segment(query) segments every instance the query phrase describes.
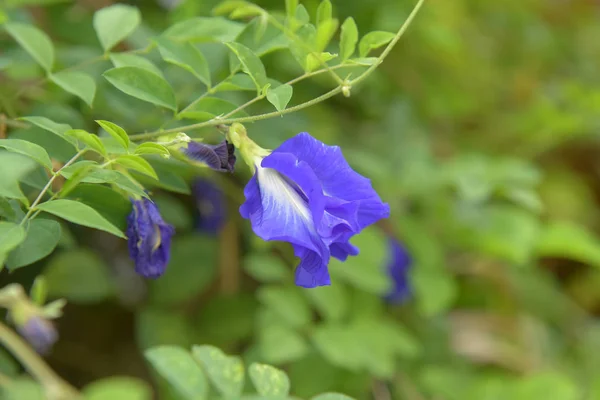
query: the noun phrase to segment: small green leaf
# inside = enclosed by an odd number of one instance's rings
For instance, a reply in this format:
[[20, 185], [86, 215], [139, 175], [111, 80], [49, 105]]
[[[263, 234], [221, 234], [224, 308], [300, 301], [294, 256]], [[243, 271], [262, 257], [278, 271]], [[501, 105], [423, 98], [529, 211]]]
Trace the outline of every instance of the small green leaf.
[[107, 186], [94, 184], [80, 184], [68, 195], [69, 199], [77, 201], [86, 205], [94, 209], [107, 220], [117, 228], [123, 230], [127, 229], [127, 217], [130, 213], [132, 209], [131, 202], [120, 193]]
[[185, 41], [204, 42], [208, 41], [221, 43], [233, 41], [244, 27], [244, 24], [226, 19], [222, 17], [197, 17], [180, 22], [172, 26], [165, 31], [163, 35], [176, 41]]
[[276, 324], [263, 327], [259, 332], [258, 345], [261, 355], [265, 361], [280, 364], [293, 362], [302, 359], [309, 351], [309, 346], [303, 336], [292, 328], [282, 325]]
[[138, 155], [145, 154], [158, 154], [162, 156], [166, 156], [167, 157], [171, 155], [168, 149], [162, 145], [155, 143], [151, 142], [143, 143], [136, 147], [134, 154]]
[[311, 400], [355, 400], [355, 399], [346, 395], [338, 393], [332, 393], [323, 393], [318, 395], [311, 398]]
[[1, 392], [3, 400], [46, 400], [47, 397], [42, 386], [32, 379], [24, 377], [17, 377], [5, 385], [4, 384]]
[[209, 388], [204, 373], [200, 367], [194, 360], [191, 354], [182, 348], [174, 346], [158, 346], [145, 351], [145, 356], [159, 374], [167, 380], [177, 391], [183, 398], [191, 400], [201, 400], [206, 398]]
[[243, 268], [246, 272], [255, 279], [261, 282], [281, 282], [291, 277], [292, 271], [285, 266], [282, 261], [271, 255], [252, 254], [244, 260]]
[[34, 26], [14, 22], [12, 22], [4, 25], [7, 31], [36, 61], [39, 64], [48, 72], [52, 70], [54, 62], [54, 49], [51, 40], [45, 33]]
[[201, 364], [212, 383], [225, 398], [235, 398], [241, 395], [244, 384], [245, 373], [243, 363], [239, 357], [225, 355], [220, 349], [212, 346], [193, 346], [192, 353], [195, 359]]
[[239, 73], [223, 81], [213, 88], [213, 92], [232, 91], [252, 91], [257, 89], [251, 77], [243, 73]]
[[264, 12], [260, 7], [247, 1], [241, 0], [226, 0], [213, 9], [212, 11], [214, 15], [222, 15], [229, 14], [229, 18], [233, 19], [253, 17], [262, 15]]
[[0, 177], [0, 196], [11, 198], [18, 199], [28, 204], [28, 199], [23, 195], [18, 182], [37, 167], [36, 162], [32, 159], [23, 155], [6, 151], [1, 151], [0, 154]]
[[381, 31], [374, 31], [369, 33], [362, 37], [359, 44], [359, 56], [364, 57], [372, 50], [376, 49], [389, 43], [396, 35], [393, 33]]
[[249, 375], [258, 393], [263, 396], [275, 396], [284, 398], [289, 395], [290, 385], [289, 379], [284, 372], [274, 367], [264, 364], [254, 363], [249, 366]]
[[73, 129], [65, 132], [65, 136], [73, 137], [80, 141], [86, 145], [91, 149], [95, 151], [104, 156], [106, 155], [106, 150], [104, 146], [100, 140], [97, 135], [94, 135], [90, 133], [80, 129]]
[[78, 249], [67, 252], [61, 252], [48, 263], [43, 274], [47, 283], [49, 295], [55, 298], [65, 298], [72, 302], [80, 304], [89, 304], [101, 302], [114, 294], [115, 288], [109, 268], [100, 257], [90, 250], [84, 249]]
[[458, 289], [457, 284], [453, 278], [446, 269], [436, 268], [415, 268], [412, 274], [412, 281], [416, 293], [417, 301], [417, 307], [423, 315], [428, 317], [438, 315], [451, 307], [458, 294]]
[[347, 291], [344, 286], [339, 283], [335, 285], [319, 287], [308, 290], [304, 292], [314, 305], [320, 314], [327, 320], [340, 320], [345, 317], [348, 311], [348, 296]]
[[225, 43], [238, 58], [242, 66], [243, 71], [251, 77], [255, 84], [258, 92], [266, 85], [269, 83], [267, 79], [266, 72], [263, 64], [259, 57], [248, 48], [238, 43], [232, 42], [228, 43]]
[[208, 87], [210, 88], [211, 84], [211, 78], [208, 64], [204, 56], [196, 46], [190, 43], [180, 43], [164, 38], [158, 38], [156, 41], [158, 44], [161, 56], [165, 61], [178, 66], [186, 70], [195, 76]]
[[137, 55], [128, 53], [111, 53], [109, 57], [115, 67], [138, 67], [149, 71], [161, 77], [163, 77], [162, 71], [157, 67], [152, 62], [147, 59]]
[[15, 139], [0, 139], [0, 147], [2, 147], [9, 151], [25, 155], [32, 158], [45, 167], [50, 170], [53, 169], [51, 160], [46, 151], [43, 147], [25, 140]]
[[301, 327], [307, 325], [311, 320], [311, 313], [306, 300], [302, 295], [300, 290], [293, 286], [286, 287], [272, 286], [268, 286], [259, 288], [258, 299], [281, 317], [285, 321], [291, 326], [296, 327]]
[[308, 54], [306, 58], [306, 67], [307, 71], [314, 71], [324, 63], [336, 57], [336, 54], [332, 54], [328, 52], [323, 52], [318, 54]]
[[340, 48], [340, 54], [341, 62], [343, 62], [350, 58], [354, 53], [358, 39], [358, 32], [356, 24], [352, 17], [348, 17], [344, 22], [341, 27]]
[[292, 85], [284, 84], [279, 86], [274, 89], [268, 89], [267, 94], [267, 99], [270, 103], [274, 105], [276, 109], [280, 112], [284, 110], [291, 99], [293, 92]]
[[125, 167], [142, 173], [152, 177], [158, 180], [158, 177], [155, 171], [151, 165], [145, 160], [139, 156], [135, 155], [124, 155], [118, 157], [114, 162]]
[[[207, 97], [202, 99], [187, 110], [183, 111], [179, 114], [179, 118], [185, 118], [203, 121], [207, 121], [219, 116], [227, 115], [237, 109], [238, 106], [228, 101], [219, 98]], [[241, 110], [229, 116], [229, 117], [233, 118], [247, 116], [247, 113]]]
[[315, 44], [314, 49], [318, 52], [322, 52], [327, 46], [335, 34], [339, 25], [339, 21], [336, 19], [330, 19], [317, 26], [317, 32]]
[[22, 226], [17, 224], [3, 221], [0, 221], [0, 255], [6, 254], [21, 244], [25, 239], [26, 233]]
[[111, 122], [103, 120], [96, 120], [96, 122], [121, 145], [124, 149], [128, 150], [129, 148], [130, 139], [124, 129], [117, 125]]
[[139, 10], [134, 7], [122, 4], [116, 4], [111, 6], [101, 9], [94, 14], [93, 21], [93, 25], [99, 40], [106, 53], [118, 43], [133, 33], [141, 21], [141, 16]]
[[553, 221], [545, 227], [538, 241], [536, 248], [538, 256], [555, 257], [561, 257], [579, 261], [600, 268], [600, 239], [591, 232], [586, 227], [567, 221]]
[[96, 84], [93, 78], [82, 72], [63, 71], [55, 74], [50, 74], [49, 76], [52, 81], [66, 91], [82, 99], [91, 107], [95, 96], [96, 88]]
[[332, 5], [330, 0], [322, 0], [317, 9], [317, 17], [316, 21], [317, 25], [318, 26], [332, 19]]
[[62, 218], [68, 221], [81, 225], [105, 231], [120, 237], [125, 238], [124, 234], [102, 216], [94, 209], [86, 205], [76, 201], [64, 199], [59, 199], [39, 204], [36, 208]]
[[83, 400], [150, 400], [153, 398], [151, 389], [146, 382], [139, 379], [129, 377], [111, 376], [111, 377], [98, 380], [84, 387], [82, 392], [83, 396]]
[[43, 129], [53, 133], [59, 136], [64, 138], [64, 133], [67, 131], [72, 129], [71, 125], [65, 124], [57, 123], [47, 118], [38, 116], [28, 116], [19, 118], [20, 119], [31, 123]]
[[111, 84], [121, 91], [131, 96], [150, 103], [164, 107], [171, 110], [176, 111], [177, 105], [173, 90], [168, 82], [163, 78], [145, 69], [137, 67], [120, 67], [108, 70], [103, 75]]
[[55, 248], [60, 240], [61, 232], [60, 224], [53, 220], [37, 218], [29, 222], [25, 240], [9, 254], [6, 263], [9, 270], [14, 270], [21, 267], [29, 265], [49, 255]]
[[[43, 306], [47, 300], [47, 294], [48, 290], [46, 281], [42, 275], [38, 275], [34, 280], [30, 290], [30, 297], [33, 303], [39, 306]], [[60, 236], [62, 232], [60, 230], [60, 223], [59, 225], [59, 237], [57, 241], [60, 240]], [[46, 221], [48, 220], [38, 219], [41, 221]], [[33, 222], [38, 220], [34, 220]]]

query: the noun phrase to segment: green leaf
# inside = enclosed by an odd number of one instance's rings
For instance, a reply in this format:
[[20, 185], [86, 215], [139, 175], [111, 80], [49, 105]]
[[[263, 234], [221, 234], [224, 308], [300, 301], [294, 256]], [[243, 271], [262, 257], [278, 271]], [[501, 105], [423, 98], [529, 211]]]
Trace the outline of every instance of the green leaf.
[[68, 198], [82, 203], [94, 209], [116, 227], [122, 230], [126, 229], [126, 220], [132, 209], [131, 202], [120, 193], [107, 186], [94, 184], [81, 184], [75, 188], [69, 193]]
[[111, 377], [98, 380], [84, 387], [82, 392], [83, 396], [83, 400], [150, 400], [153, 398], [151, 389], [146, 382], [139, 379], [129, 377], [111, 376]]
[[355, 400], [353, 398], [343, 394], [337, 393], [332, 393], [323, 393], [318, 395], [311, 398], [311, 400]]
[[369, 33], [362, 37], [359, 44], [359, 56], [364, 57], [372, 50], [376, 49], [389, 43], [396, 35], [393, 33], [381, 31], [374, 31]]
[[298, 0], [285, 0], [286, 9], [286, 13], [288, 20], [293, 20], [296, 14], [296, 9], [298, 6]]
[[54, 49], [51, 40], [45, 33], [34, 26], [15, 22], [11, 22], [4, 25], [4, 26], [7, 31], [36, 61], [39, 64], [48, 72], [52, 70], [54, 62]]
[[145, 357], [149, 361], [159, 374], [167, 380], [178, 392], [183, 398], [193, 400], [201, 400], [207, 397], [209, 387], [204, 374], [200, 367], [194, 360], [191, 354], [187, 351], [179, 347], [171, 346], [160, 346], [145, 351]]
[[300, 360], [309, 352], [309, 347], [304, 338], [297, 332], [291, 328], [280, 324], [276, 324], [263, 327], [259, 332], [258, 345], [261, 355], [265, 361], [279, 364], [293, 362]]
[[218, 245], [214, 238], [198, 234], [194, 234], [186, 236], [176, 236], [172, 244], [170, 263], [164, 275], [159, 280], [155, 280], [149, 283], [149, 299], [151, 303], [163, 306], [170, 306], [184, 303], [205, 290], [213, 281], [217, 272], [217, 253]]
[[319, 351], [331, 364], [353, 370], [357, 370], [362, 364], [361, 350], [354, 346], [358, 337], [345, 326], [337, 324], [332, 324], [328, 323], [317, 327], [312, 334], [312, 339], [316, 347]]
[[568, 375], [554, 371], [542, 371], [530, 375], [519, 381], [514, 389], [511, 398], [517, 400], [540, 399], [567, 400], [572, 400], [581, 399], [583, 394], [581, 389]]
[[260, 7], [247, 1], [241, 0], [226, 0], [213, 9], [212, 12], [215, 15], [222, 15], [229, 14], [229, 18], [233, 19], [253, 17], [262, 15], [264, 12]]
[[225, 398], [235, 398], [241, 395], [245, 380], [244, 366], [240, 358], [235, 356], [227, 356], [218, 348], [211, 346], [193, 346], [192, 353], [195, 359], [201, 364], [212, 383]]
[[96, 120], [96, 124], [97, 123], [122, 146], [126, 150], [130, 149], [129, 148], [130, 141], [129, 137], [123, 128], [111, 122], [103, 120]]
[[270, 396], [285, 397], [289, 395], [290, 385], [289, 379], [284, 372], [274, 367], [264, 364], [254, 363], [249, 366], [249, 375], [258, 393], [263, 396]]
[[129, 169], [137, 171], [152, 177], [158, 180], [158, 177], [155, 171], [151, 165], [144, 159], [137, 155], [124, 155], [118, 157], [115, 161], [115, 163], [123, 166]]
[[322, 52], [317, 54], [308, 54], [306, 57], [306, 67], [307, 71], [314, 71], [324, 63], [336, 57], [336, 54], [332, 54], [328, 52]]
[[104, 156], [106, 155], [106, 150], [103, 144], [100, 140], [98, 136], [85, 131], [80, 129], [73, 129], [65, 132], [65, 136], [69, 136], [75, 138], [83, 143], [93, 150]]
[[43, 129], [53, 133], [59, 136], [64, 138], [64, 133], [67, 131], [72, 129], [71, 125], [65, 124], [57, 123], [47, 118], [38, 116], [27, 116], [19, 118], [20, 119], [29, 122]]
[[18, 199], [28, 204], [28, 202], [20, 188], [19, 181], [36, 168], [37, 166], [36, 162], [32, 159], [23, 155], [6, 151], [1, 151], [0, 154], [0, 177], [0, 196], [11, 198]]
[[445, 311], [451, 307], [458, 294], [458, 289], [457, 284], [454, 279], [446, 269], [442, 268], [430, 268], [423, 266], [418, 266], [422, 268], [415, 268], [411, 275], [417, 298], [417, 306], [421, 313], [426, 317], [437, 315]]
[[128, 53], [111, 53], [109, 57], [115, 67], [136, 67], [144, 69], [157, 75], [163, 77], [162, 71], [157, 67], [152, 62], [147, 59], [137, 55]]
[[37, 218], [29, 222], [25, 240], [9, 254], [6, 263], [9, 270], [13, 270], [33, 263], [51, 254], [59, 242], [61, 234], [60, 224], [53, 220]]
[[[186, 110], [179, 113], [178, 117], [192, 119], [200, 121], [207, 121], [219, 116], [223, 116], [232, 112], [238, 108], [238, 106], [228, 101], [219, 98], [205, 97]], [[248, 114], [241, 109], [230, 116], [232, 118], [247, 116]]]
[[[30, 290], [30, 297], [33, 303], [39, 306], [43, 306], [47, 300], [47, 294], [48, 290], [46, 281], [42, 275], [38, 275], [34, 280]], [[62, 233], [60, 230], [60, 223], [59, 226], [59, 240]]]
[[340, 62], [343, 62], [350, 58], [354, 53], [358, 39], [358, 32], [356, 24], [352, 17], [348, 17], [344, 22], [341, 27], [340, 48]]
[[184, 41], [205, 42], [209, 41], [223, 43], [233, 41], [240, 32], [244, 28], [244, 24], [237, 22], [231, 21], [222, 17], [197, 17], [180, 22], [172, 26], [165, 31], [163, 35], [164, 36], [180, 42]]
[[177, 105], [173, 90], [168, 82], [163, 78], [145, 69], [137, 67], [120, 67], [108, 70], [103, 75], [111, 84], [121, 91], [131, 96], [150, 103], [164, 107], [171, 110], [176, 111]]
[[252, 91], [257, 89], [251, 77], [243, 73], [239, 73], [234, 75], [223, 81], [213, 88], [213, 92], [232, 91]]
[[10, 382], [3, 386], [1, 393], [3, 396], [3, 400], [46, 400], [47, 396], [44, 394], [44, 390], [42, 386], [32, 379], [23, 377], [19, 377], [10, 380]]
[[261, 282], [282, 282], [292, 277], [292, 273], [291, 269], [287, 268], [281, 260], [274, 256], [266, 254], [252, 254], [244, 260], [243, 267], [246, 272], [255, 279]]
[[141, 16], [139, 10], [134, 7], [122, 4], [115, 4], [101, 9], [94, 14], [93, 21], [93, 25], [99, 40], [106, 53], [118, 43], [133, 33], [141, 21]]
[[268, 286], [259, 288], [258, 299], [281, 317], [285, 321], [291, 326], [296, 327], [301, 327], [307, 325], [311, 320], [311, 313], [306, 300], [302, 295], [301, 290], [293, 286], [286, 287], [272, 286]]
[[9, 151], [25, 155], [32, 158], [45, 167], [51, 171], [53, 170], [52, 163], [49, 156], [44, 148], [38, 145], [25, 140], [15, 139], [0, 139], [0, 147], [2, 147]]
[[264, 86], [269, 83], [267, 79], [266, 72], [263, 64], [259, 57], [248, 48], [238, 43], [232, 42], [225, 43], [238, 58], [242, 66], [243, 71], [249, 75], [254, 82], [258, 92], [260, 92]]
[[86, 249], [77, 249], [72, 251], [62, 252], [52, 258], [46, 267], [43, 273], [46, 280], [49, 296], [57, 298], [65, 298], [73, 303], [86, 304], [98, 303], [108, 298], [114, 294], [115, 288], [109, 268], [96, 253]]
[[387, 275], [385, 268], [388, 253], [387, 246], [387, 241], [384, 235], [375, 227], [368, 227], [359, 234], [352, 238], [352, 243], [360, 249], [360, 253], [356, 256], [350, 257], [344, 262], [334, 259], [331, 260], [329, 267], [333, 277], [333, 281], [340, 278], [355, 287], [373, 294], [383, 295], [389, 292], [391, 288], [391, 282]]
[[317, 18], [316, 20], [317, 26], [326, 22], [332, 19], [332, 5], [330, 0], [322, 0], [317, 9]]
[[120, 237], [125, 238], [124, 234], [102, 216], [94, 209], [86, 205], [76, 201], [64, 199], [59, 199], [39, 204], [36, 208], [62, 218], [73, 223], [105, 231]]
[[348, 309], [348, 295], [344, 286], [338, 283], [334, 285], [314, 288], [310, 290], [303, 291], [315, 306], [324, 319], [329, 320], [341, 320], [347, 315]]
[[157, 154], [168, 157], [170, 154], [169, 150], [164, 146], [156, 143], [150, 142], [145, 142], [136, 147], [134, 154], [138, 155], [145, 154]]
[[209, 88], [211, 87], [211, 78], [208, 64], [204, 56], [196, 46], [190, 43], [180, 43], [172, 41], [166, 38], [158, 38], [156, 41], [158, 45], [161, 56], [165, 61], [178, 66], [186, 70], [195, 76]]
[[281, 112], [285, 109], [291, 98], [293, 93], [293, 89], [291, 85], [285, 84], [279, 86], [274, 89], [267, 89], [267, 99], [270, 103], [274, 105], [277, 110]]
[[538, 242], [536, 247], [538, 256], [555, 257], [562, 257], [583, 262], [596, 267], [600, 267], [600, 239], [591, 232], [586, 227], [567, 221], [552, 221], [544, 229]]
[[50, 80], [66, 91], [82, 99], [91, 107], [95, 96], [96, 88], [96, 84], [93, 78], [83, 72], [73, 71], [63, 71], [49, 75]]
[[21, 244], [25, 239], [26, 233], [23, 227], [17, 224], [9, 222], [0, 221], [0, 255], [6, 254]]

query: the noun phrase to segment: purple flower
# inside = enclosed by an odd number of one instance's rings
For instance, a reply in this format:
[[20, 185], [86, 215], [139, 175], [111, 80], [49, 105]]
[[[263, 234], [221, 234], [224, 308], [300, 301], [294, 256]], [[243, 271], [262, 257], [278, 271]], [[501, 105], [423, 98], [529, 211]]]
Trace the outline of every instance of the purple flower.
[[410, 283], [407, 274], [412, 262], [411, 258], [404, 247], [394, 238], [389, 238], [390, 259], [387, 268], [388, 273], [393, 282], [393, 286], [390, 292], [385, 297], [386, 300], [391, 303], [401, 303], [409, 297], [411, 293]]
[[210, 181], [205, 179], [197, 179], [193, 185], [193, 192], [199, 216], [197, 224], [197, 229], [204, 232], [215, 234], [219, 231], [225, 221], [226, 215], [225, 199], [220, 188]]
[[58, 339], [58, 334], [53, 324], [49, 321], [40, 316], [32, 316], [22, 325], [17, 325], [17, 330], [25, 340], [27, 340], [38, 353], [46, 355]]
[[170, 257], [171, 236], [175, 233], [173, 226], [164, 222], [155, 204], [150, 200], [145, 197], [140, 200], [132, 200], [133, 208], [127, 219], [127, 229], [126, 234], [129, 240], [128, 242], [130, 257], [135, 261], [135, 269], [137, 273], [145, 277], [154, 279], [159, 277], [164, 273]]
[[189, 142], [187, 148], [183, 150], [186, 155], [193, 160], [204, 163], [212, 169], [221, 172], [233, 172], [236, 159], [234, 152], [234, 146], [225, 140], [217, 145], [212, 145], [195, 142]]
[[338, 146], [328, 146], [303, 132], [283, 143], [270, 154], [263, 158], [258, 151], [247, 155], [243, 148], [252, 149], [256, 144], [243, 143], [241, 149], [245, 159], [255, 164], [256, 172], [243, 191], [247, 200], [240, 208], [241, 215], [250, 220], [255, 233], [264, 240], [277, 240], [290, 242], [300, 262], [295, 273], [295, 281], [298, 286], [309, 288], [331, 284], [327, 266], [331, 255], [343, 261], [350, 255], [357, 255], [360, 250], [348, 242], [351, 237], [378, 220], [389, 216], [389, 206], [381, 201], [368, 179], [353, 171], [344, 158]]

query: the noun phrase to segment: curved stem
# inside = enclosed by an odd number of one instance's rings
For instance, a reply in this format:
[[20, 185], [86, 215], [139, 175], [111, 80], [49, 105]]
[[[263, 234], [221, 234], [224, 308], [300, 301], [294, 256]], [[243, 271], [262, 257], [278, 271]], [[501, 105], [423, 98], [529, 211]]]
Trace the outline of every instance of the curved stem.
[[44, 362], [42, 358], [27, 345], [16, 333], [0, 322], [0, 341], [21, 363], [27, 370], [45, 389], [49, 399], [73, 399], [78, 397], [77, 390], [59, 376]]

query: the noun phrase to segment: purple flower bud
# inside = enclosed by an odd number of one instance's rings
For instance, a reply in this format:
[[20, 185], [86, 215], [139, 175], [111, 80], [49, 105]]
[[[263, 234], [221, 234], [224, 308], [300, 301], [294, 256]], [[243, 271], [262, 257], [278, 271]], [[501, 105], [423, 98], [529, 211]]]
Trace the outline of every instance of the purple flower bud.
[[393, 286], [390, 292], [385, 297], [386, 301], [393, 303], [400, 303], [406, 300], [411, 294], [411, 289], [407, 274], [412, 262], [411, 258], [404, 247], [394, 238], [389, 238], [390, 259], [387, 268], [388, 273], [393, 282]]
[[36, 351], [41, 354], [47, 354], [58, 339], [58, 334], [53, 324], [49, 321], [40, 316], [32, 316], [22, 325], [17, 325], [17, 330], [24, 339], [31, 344]]
[[225, 200], [222, 192], [219, 187], [209, 180], [203, 179], [197, 179], [193, 185], [193, 192], [198, 212], [198, 219], [196, 228], [200, 231], [212, 234], [216, 234], [220, 229], [225, 221], [226, 217], [226, 213]]
[[126, 234], [128, 238], [128, 242], [130, 257], [135, 261], [135, 269], [137, 273], [145, 277], [153, 279], [160, 277], [165, 271], [170, 257], [171, 238], [175, 232], [174, 227], [164, 222], [156, 205], [150, 200], [145, 197], [140, 200], [132, 200], [133, 205], [133, 209], [127, 219], [127, 229]]
[[240, 208], [241, 216], [250, 220], [255, 233], [264, 240], [277, 240], [290, 242], [300, 262], [295, 273], [295, 281], [298, 286], [310, 288], [330, 284], [328, 265], [331, 256], [344, 261], [350, 255], [357, 255], [359, 250], [349, 242], [350, 238], [378, 220], [389, 216], [389, 206], [381, 201], [368, 179], [355, 172], [345, 160], [339, 146], [328, 146], [303, 132], [281, 144], [277, 149], [263, 158], [258, 152], [243, 154], [256, 168], [256, 172], [244, 189], [246, 201]]
[[204, 163], [212, 169], [221, 172], [233, 172], [236, 159], [233, 145], [225, 140], [217, 145], [212, 145], [195, 142], [190, 142], [184, 152], [190, 159]]

